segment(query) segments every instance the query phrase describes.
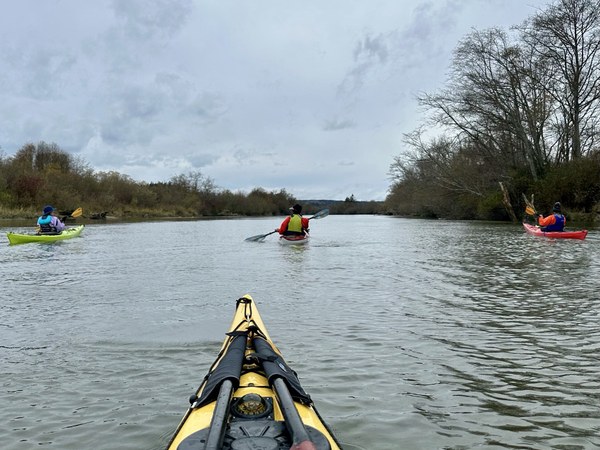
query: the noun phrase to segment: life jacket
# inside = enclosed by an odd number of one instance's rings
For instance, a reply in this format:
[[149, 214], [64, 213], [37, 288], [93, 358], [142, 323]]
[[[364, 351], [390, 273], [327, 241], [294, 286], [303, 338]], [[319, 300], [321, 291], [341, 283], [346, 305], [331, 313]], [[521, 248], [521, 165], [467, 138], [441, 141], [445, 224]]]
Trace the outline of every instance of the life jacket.
[[565, 223], [565, 219], [564, 215], [555, 213], [554, 215], [555, 219], [556, 219], [554, 224], [549, 225], [545, 227], [544, 228], [545, 231], [563, 231], [564, 229]]
[[292, 215], [288, 224], [287, 231], [290, 232], [302, 234], [303, 231], [302, 226], [302, 216], [298, 214], [292, 214]]
[[52, 220], [52, 216], [50, 215], [44, 215], [39, 217], [37, 223], [39, 227], [39, 233], [42, 234], [51, 233], [56, 234], [57, 232], [56, 227], [52, 225], [51, 224]]

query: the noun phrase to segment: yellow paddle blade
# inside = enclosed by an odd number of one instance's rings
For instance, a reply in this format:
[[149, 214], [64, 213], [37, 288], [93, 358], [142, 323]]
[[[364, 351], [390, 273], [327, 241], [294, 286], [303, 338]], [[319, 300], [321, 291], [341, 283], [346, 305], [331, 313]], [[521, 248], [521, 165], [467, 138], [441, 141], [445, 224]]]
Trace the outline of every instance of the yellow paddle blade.
[[535, 208], [533, 202], [533, 193], [532, 196], [531, 201], [528, 200], [524, 193], [522, 193], [522, 196], [527, 207], [530, 207], [534, 212], [535, 210]]
[[535, 210], [530, 206], [527, 206], [525, 210], [526, 214], [531, 215], [533, 215], [532, 216], [536, 214]]
[[71, 217], [75, 217], [73, 218], [80, 217], [82, 215], [83, 211], [81, 207], [78, 207], [71, 215]]

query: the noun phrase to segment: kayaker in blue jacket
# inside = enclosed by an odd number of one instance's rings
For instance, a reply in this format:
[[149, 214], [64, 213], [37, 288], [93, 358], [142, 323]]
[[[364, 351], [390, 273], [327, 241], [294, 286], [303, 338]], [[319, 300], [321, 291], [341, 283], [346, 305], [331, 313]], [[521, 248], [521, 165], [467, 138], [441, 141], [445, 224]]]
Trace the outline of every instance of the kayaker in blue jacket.
[[558, 202], [556, 202], [553, 207], [553, 213], [547, 217], [543, 217], [543, 215], [538, 215], [538, 224], [542, 227], [542, 231], [563, 231], [566, 224], [566, 220], [565, 216], [561, 212], [561, 204]]
[[56, 215], [56, 210], [52, 205], [48, 205], [43, 208], [43, 212], [41, 216], [37, 219], [38, 232], [39, 234], [50, 233], [59, 233], [65, 229], [65, 225]]

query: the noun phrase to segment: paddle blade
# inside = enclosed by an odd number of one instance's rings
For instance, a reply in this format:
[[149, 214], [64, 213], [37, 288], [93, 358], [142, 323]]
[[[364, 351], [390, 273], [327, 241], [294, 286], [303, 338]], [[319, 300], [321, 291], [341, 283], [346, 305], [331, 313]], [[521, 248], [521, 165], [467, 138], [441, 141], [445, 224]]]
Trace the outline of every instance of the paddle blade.
[[314, 219], [320, 219], [325, 217], [329, 215], [329, 209], [325, 209], [316, 213], [316, 214], [309, 218], [309, 220]]
[[537, 213], [535, 211], [531, 206], [527, 206], [525, 210], [526, 214], [533, 216]]
[[71, 215], [71, 217], [76, 218], [76, 217], [80, 217], [82, 215], [83, 211], [81, 207], [78, 207]]
[[264, 235], [258, 235], [249, 237], [245, 239], [245, 241], [252, 242], [257, 242], [263, 240], [267, 236], [263, 234]]
[[277, 230], [271, 232], [270, 233], [252, 236], [245, 239], [245, 241], [252, 242], [259, 242], [263, 241], [266, 237], [276, 232]]
[[531, 201], [528, 200], [524, 193], [522, 193], [522, 196], [527, 207], [531, 208], [534, 212], [535, 214], [535, 208], [533, 202], [533, 193], [532, 196]]

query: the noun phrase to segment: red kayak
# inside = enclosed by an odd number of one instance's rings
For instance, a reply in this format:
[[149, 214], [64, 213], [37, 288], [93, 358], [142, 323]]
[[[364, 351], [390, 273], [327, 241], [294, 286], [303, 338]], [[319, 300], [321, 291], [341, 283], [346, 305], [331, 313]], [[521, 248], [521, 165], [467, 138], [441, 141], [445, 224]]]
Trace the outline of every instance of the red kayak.
[[558, 232], [560, 231], [548, 232], [542, 231], [540, 227], [531, 224], [523, 223], [523, 225], [527, 233], [537, 236], [548, 237], [546, 238], [574, 239], [578, 239], [582, 240], [586, 238], [588, 231], [586, 230], [566, 231]]
[[305, 235], [297, 235], [299, 236], [291, 235], [281, 235], [279, 239], [279, 243], [282, 245], [304, 245], [308, 243], [310, 238], [307, 232]]

